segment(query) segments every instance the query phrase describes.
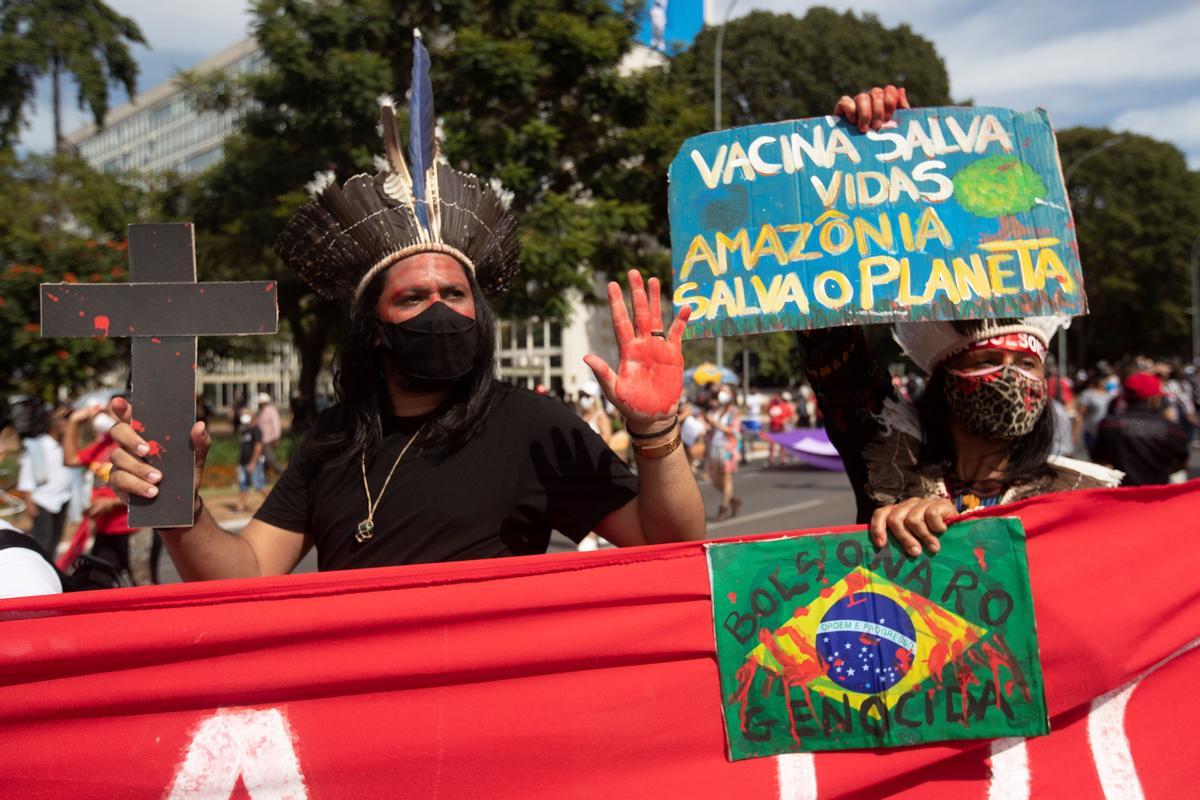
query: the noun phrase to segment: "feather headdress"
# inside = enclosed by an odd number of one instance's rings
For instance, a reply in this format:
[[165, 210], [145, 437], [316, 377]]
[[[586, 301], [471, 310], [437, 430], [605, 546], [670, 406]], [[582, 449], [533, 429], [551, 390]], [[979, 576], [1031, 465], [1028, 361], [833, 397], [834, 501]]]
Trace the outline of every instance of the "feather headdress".
[[964, 351], [973, 344], [984, 340], [1013, 333], [1027, 333], [1035, 337], [1047, 347], [1058, 328], [1069, 324], [1069, 318], [1045, 316], [1012, 320], [990, 319], [952, 322], [946, 321], [926, 321], [897, 323], [894, 328], [893, 336], [905, 354], [910, 358], [927, 374], [931, 374], [936, 367], [944, 361]]
[[331, 173], [321, 173], [307, 186], [314, 198], [293, 217], [274, 245], [277, 255], [319, 294], [329, 298], [358, 298], [374, 278], [400, 259], [422, 252], [440, 252], [452, 256], [471, 272], [487, 295], [505, 292], [519, 268], [519, 244], [516, 222], [494, 184], [451, 168], [441, 159], [436, 134], [436, 122], [429, 71], [430, 59], [419, 32], [414, 31], [409, 150], [406, 162], [391, 98], [380, 97], [380, 120], [385, 162], [374, 176], [359, 174], [339, 186]]

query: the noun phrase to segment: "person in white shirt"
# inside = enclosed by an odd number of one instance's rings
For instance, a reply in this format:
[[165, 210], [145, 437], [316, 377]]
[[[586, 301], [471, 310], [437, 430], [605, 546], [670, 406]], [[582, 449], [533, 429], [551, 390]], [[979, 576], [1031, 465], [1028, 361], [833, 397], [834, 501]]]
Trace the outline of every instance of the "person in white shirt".
[[65, 414], [63, 409], [55, 409], [46, 421], [22, 432], [22, 451], [20, 456], [17, 491], [23, 494], [27, 503], [27, 511], [33, 522], [30, 534], [49, 559], [54, 557], [61, 537], [67, 509], [74, 485], [74, 471], [64, 465], [61, 442], [65, 429]]
[[43, 555], [23, 543], [31, 538], [5, 521], [0, 520], [0, 599], [58, 594], [63, 591], [62, 583], [55, 569]]

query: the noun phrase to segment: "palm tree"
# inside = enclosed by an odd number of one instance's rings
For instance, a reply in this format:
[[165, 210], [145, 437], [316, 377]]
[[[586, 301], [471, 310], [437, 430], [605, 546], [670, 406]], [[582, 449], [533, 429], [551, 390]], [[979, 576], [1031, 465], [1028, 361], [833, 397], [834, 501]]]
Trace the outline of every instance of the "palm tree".
[[45, 74], [51, 77], [55, 148], [56, 153], [63, 152], [61, 79], [64, 74], [71, 74], [78, 83], [78, 107], [90, 109], [99, 127], [108, 112], [108, 86], [123, 86], [130, 97], [135, 93], [138, 67], [130, 51], [130, 44], [147, 44], [137, 22], [118, 13], [100, 0], [4, 0], [0, 5], [0, 148], [8, 148], [18, 139], [25, 109], [33, 98], [36, 80]]

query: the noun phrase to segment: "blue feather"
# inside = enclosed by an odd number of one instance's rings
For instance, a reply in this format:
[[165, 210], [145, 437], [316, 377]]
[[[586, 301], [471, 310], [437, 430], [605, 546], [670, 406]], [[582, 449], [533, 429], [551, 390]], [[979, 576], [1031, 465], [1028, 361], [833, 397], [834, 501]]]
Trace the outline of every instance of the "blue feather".
[[410, 160], [415, 210], [418, 218], [423, 226], [428, 227], [429, 219], [425, 181], [435, 156], [435, 116], [430, 75], [430, 56], [422, 42], [419, 30], [414, 30], [412, 75], [409, 106], [410, 116]]

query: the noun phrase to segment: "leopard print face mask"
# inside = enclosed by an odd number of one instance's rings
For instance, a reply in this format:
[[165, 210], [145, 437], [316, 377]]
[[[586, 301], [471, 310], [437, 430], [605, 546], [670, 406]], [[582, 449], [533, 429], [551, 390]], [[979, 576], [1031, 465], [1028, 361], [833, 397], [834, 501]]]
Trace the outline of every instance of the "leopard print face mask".
[[1031, 433], [1048, 400], [1045, 380], [1010, 364], [979, 370], [963, 371], [948, 369], [944, 387], [946, 399], [956, 419], [974, 434], [990, 440], [1009, 441]]

